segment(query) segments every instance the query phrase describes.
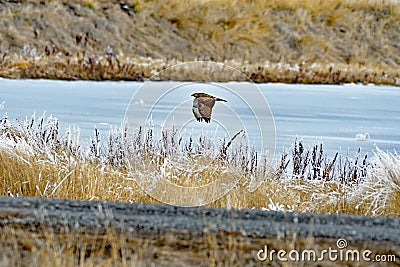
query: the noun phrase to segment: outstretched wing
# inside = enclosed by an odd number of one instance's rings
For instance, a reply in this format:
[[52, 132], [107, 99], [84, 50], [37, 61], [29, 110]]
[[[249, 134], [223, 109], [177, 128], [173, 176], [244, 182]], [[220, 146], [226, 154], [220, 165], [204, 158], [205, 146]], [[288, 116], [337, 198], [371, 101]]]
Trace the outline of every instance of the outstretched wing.
[[199, 97], [198, 106], [199, 112], [204, 120], [207, 122], [209, 122], [211, 118], [212, 110], [213, 107], [215, 103], [215, 99], [208, 97]]

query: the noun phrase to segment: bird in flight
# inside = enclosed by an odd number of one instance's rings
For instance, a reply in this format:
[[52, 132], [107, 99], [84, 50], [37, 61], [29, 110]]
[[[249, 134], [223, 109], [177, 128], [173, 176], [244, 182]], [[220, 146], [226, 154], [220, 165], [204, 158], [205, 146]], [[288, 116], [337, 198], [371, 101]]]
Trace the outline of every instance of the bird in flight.
[[200, 122], [203, 120], [207, 123], [209, 123], [211, 118], [212, 109], [215, 104], [216, 101], [222, 101], [227, 102], [226, 100], [219, 98], [213, 96], [205, 93], [195, 93], [191, 95], [191, 96], [195, 97], [193, 103], [192, 111], [196, 119]]

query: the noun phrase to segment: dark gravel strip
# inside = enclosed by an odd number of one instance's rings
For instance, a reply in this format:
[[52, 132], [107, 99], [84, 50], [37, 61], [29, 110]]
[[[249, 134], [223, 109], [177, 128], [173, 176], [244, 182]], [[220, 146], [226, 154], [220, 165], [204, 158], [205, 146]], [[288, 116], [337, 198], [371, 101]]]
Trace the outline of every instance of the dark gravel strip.
[[87, 201], [60, 199], [23, 198], [0, 197], [0, 226], [13, 225], [24, 227], [38, 227], [44, 223], [56, 229], [65, 229], [65, 226], [87, 233], [101, 233], [107, 227], [111, 227], [116, 230], [127, 231], [134, 236], [145, 237], [158, 235], [168, 232], [182, 232], [194, 235], [200, 235], [206, 232], [220, 232], [237, 233], [249, 238], [266, 239], [291, 236], [295, 233], [298, 238], [311, 236], [316, 238], [329, 239], [345, 238], [359, 244], [366, 244], [370, 246], [386, 244], [398, 251], [400, 247], [400, 218], [386, 217], [374, 217], [347, 215], [306, 213], [227, 209], [219, 208], [187, 208], [161, 205], [134, 203], [134, 204], [103, 201]]

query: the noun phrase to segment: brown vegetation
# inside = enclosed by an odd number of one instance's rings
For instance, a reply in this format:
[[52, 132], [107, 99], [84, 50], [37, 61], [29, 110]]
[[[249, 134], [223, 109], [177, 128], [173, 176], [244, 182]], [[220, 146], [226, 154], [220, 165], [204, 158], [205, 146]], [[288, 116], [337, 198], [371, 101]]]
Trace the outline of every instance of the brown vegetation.
[[[56, 118], [48, 117], [24, 122], [20, 125], [13, 125], [6, 119], [0, 120], [0, 176], [4, 182], [0, 184], [0, 194], [15, 196], [35, 196], [49, 198], [63, 198], [89, 200], [108, 200], [130, 202], [161, 203], [146, 192], [146, 188], [158, 182], [167, 180], [176, 185], [186, 187], [201, 187], [227, 176], [230, 181], [235, 180], [239, 182], [222, 198], [202, 203], [209, 206], [235, 208], [251, 208], [308, 212], [348, 213], [352, 214], [398, 216], [400, 212], [397, 196], [399, 183], [398, 168], [399, 157], [379, 151], [373, 159], [373, 164], [369, 164], [366, 156], [356, 153], [354, 159], [336, 154], [333, 158], [325, 156], [321, 144], [306, 149], [301, 142], [296, 141], [291, 150], [284, 153], [276, 164], [266, 155], [260, 155], [242, 143], [239, 137], [230, 145], [224, 142], [218, 147], [209, 147], [205, 137], [195, 140], [179, 136], [170, 129], [164, 130], [162, 137], [157, 138], [151, 130], [138, 129], [133, 134], [123, 128], [112, 132], [106, 144], [95, 136], [88, 148], [81, 147], [80, 142], [72, 132], [63, 137], [59, 136], [58, 124]], [[189, 203], [182, 189], [177, 192], [169, 191], [167, 203]], [[199, 198], [207, 198], [203, 193]], [[218, 191], [222, 188], [211, 188]]]
[[[124, 2], [95, 0], [91, 1], [28, 1], [0, 3], [0, 21], [5, 27], [0, 28], [0, 77], [20, 78], [141, 80], [152, 76], [155, 72], [177, 63], [198, 60], [224, 62], [244, 72], [256, 82], [333, 83], [354, 82], [399, 85], [400, 39], [398, 32], [400, 25], [400, 4], [389, 1], [358, 1], [336, 0], [320, 1], [316, 0], [288, 1], [224, 1], [220, 0], [200, 1], [130, 1]], [[177, 73], [173, 78], [197, 80], [195, 76], [181, 76]], [[229, 80], [231, 77], [220, 77], [216, 80]]]

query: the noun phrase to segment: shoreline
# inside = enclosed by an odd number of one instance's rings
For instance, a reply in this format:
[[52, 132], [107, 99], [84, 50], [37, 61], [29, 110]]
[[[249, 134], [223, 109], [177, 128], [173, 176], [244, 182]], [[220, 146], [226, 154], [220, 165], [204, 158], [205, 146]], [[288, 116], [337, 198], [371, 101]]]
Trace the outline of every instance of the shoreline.
[[[353, 67], [348, 65], [338, 64], [320, 65], [316, 63], [298, 64], [292, 66], [287, 64], [272, 64], [268, 62], [261, 64], [244, 65], [236, 62], [226, 62], [198, 61], [205, 64], [210, 63], [223, 64], [241, 71], [248, 79], [229, 76], [223, 73], [210, 75], [208, 70], [203, 67], [191, 69], [185, 73], [180, 71], [169, 72], [169, 76], [164, 76], [156, 81], [196, 81], [211, 82], [250, 81], [256, 83], [286, 83], [309, 84], [372, 84], [379, 85], [400, 86], [400, 73], [391, 69], [385, 70]], [[154, 63], [140, 64], [139, 60], [120, 65], [116, 69], [111, 63], [100, 60], [87, 58], [75, 59], [76, 62], [93, 62], [89, 64], [73, 64], [70, 59], [56, 57], [57, 59], [46, 58], [43, 62], [31, 61], [29, 59], [4, 61], [5, 68], [0, 69], [0, 77], [11, 79], [42, 79], [57, 80], [122, 81], [145, 81], [150, 79], [156, 74], [176, 65], [190, 63], [195, 61], [181, 62], [161, 62], [154, 59]]]

